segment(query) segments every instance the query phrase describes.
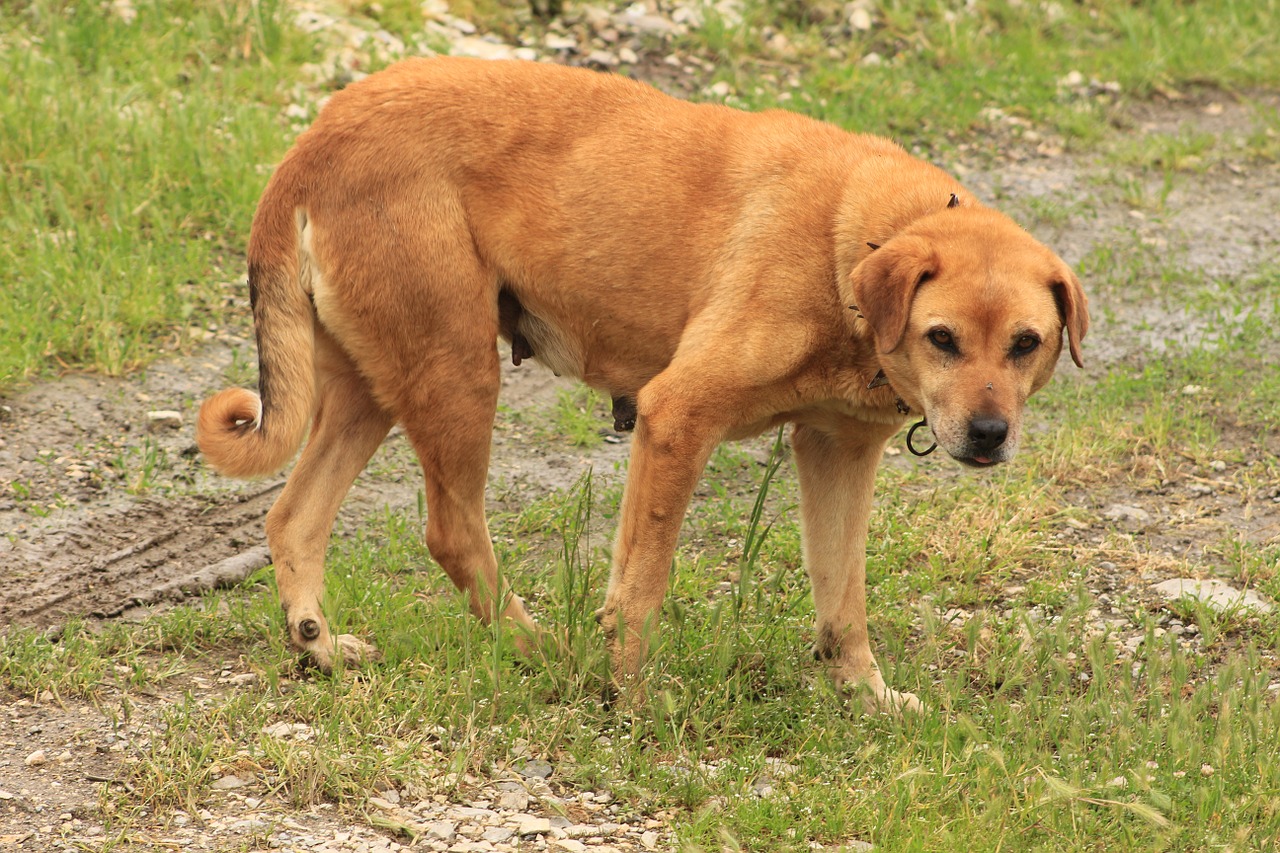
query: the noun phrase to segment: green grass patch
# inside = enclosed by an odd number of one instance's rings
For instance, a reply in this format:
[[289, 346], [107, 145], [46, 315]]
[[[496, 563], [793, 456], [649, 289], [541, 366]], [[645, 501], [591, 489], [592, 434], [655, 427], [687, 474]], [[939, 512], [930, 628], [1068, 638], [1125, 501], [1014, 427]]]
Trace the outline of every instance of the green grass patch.
[[[1206, 642], [1194, 646], [1158, 631], [1156, 613], [1135, 614], [1128, 632], [1144, 638], [1134, 654], [1121, 654], [1119, 638], [1099, 630], [1072, 555], [1042, 548], [1050, 487], [1026, 473], [957, 482], [923, 502], [908, 495], [928, 473], [891, 470], [875, 524], [871, 600], [877, 647], [891, 683], [919, 691], [929, 704], [923, 716], [900, 721], [861, 715], [832, 691], [810, 656], [812, 603], [788, 556], [774, 558], [771, 540], [795, 534], [789, 512], [770, 522], [772, 501], [713, 496], [710, 513], [744, 519], [737, 549], [683, 549], [646, 700], [634, 708], [601, 703], [608, 676], [602, 640], [589, 614], [602, 595], [607, 553], [591, 532], [591, 518], [617, 495], [598, 495], [588, 479], [563, 496], [540, 532], [559, 552], [516, 559], [504, 567], [547, 625], [562, 633], [569, 652], [519, 665], [501, 628], [480, 627], [424, 553], [417, 519], [389, 515], [332, 549], [327, 577], [338, 628], [374, 636], [388, 654], [378, 665], [329, 677], [300, 674], [281, 642], [283, 627], [267, 571], [201, 605], [97, 635], [69, 628], [54, 641], [18, 632], [0, 642], [6, 684], [20, 691], [94, 696], [106, 688], [176, 693], [159, 733], [131, 754], [126, 768], [135, 807], [197, 809], [213, 778], [232, 771], [296, 806], [331, 800], [358, 811], [369, 794], [389, 787], [465, 798], [465, 774], [490, 775], [530, 754], [552, 761], [560, 787], [611, 791], [629, 814], [667, 814], [683, 849], [800, 850], [861, 840], [894, 850], [1202, 849], [1223, 843], [1260, 851], [1275, 840], [1275, 792], [1280, 790], [1280, 759], [1268, 745], [1280, 719], [1272, 688], [1276, 668], [1255, 620], [1177, 612], [1198, 624]], [[211, 700], [186, 686], [188, 668], [203, 669], [228, 654], [259, 679]], [[1029, 571], [1063, 593], [1051, 607], [1002, 589]], [[731, 566], [738, 574], [727, 591], [715, 585], [714, 566]], [[794, 488], [784, 466], [772, 477], [776, 500]], [[278, 722], [302, 727], [307, 737], [281, 737], [266, 730]], [[497, 520], [499, 537], [521, 524], [514, 514]], [[973, 615], [943, 620], [940, 613], [959, 605]]]
[[[1021, 135], [1028, 126], [1051, 129], [1073, 147], [1093, 147], [1112, 136], [1110, 124], [1118, 99], [1144, 99], [1158, 92], [1175, 95], [1184, 87], [1209, 87], [1233, 90], [1273, 86], [1280, 77], [1280, 64], [1266, 34], [1280, 32], [1280, 5], [1233, 0], [1190, 4], [1168, 0], [1139, 4], [1106, 0], [1082, 3], [997, 2], [960, 5], [933, 0], [911, 0], [875, 5], [869, 30], [851, 29], [839, 4], [782, 1], [748, 3], [743, 27], [716, 21], [690, 38], [695, 45], [714, 51], [723, 63], [722, 77], [734, 85], [743, 104], [753, 107], [782, 105], [858, 130], [891, 135], [910, 146], [937, 149], [943, 140], [965, 141], [973, 130], [995, 127]], [[1264, 110], [1259, 128], [1258, 150], [1269, 150]], [[1164, 156], [1186, 156], [1181, 145]], [[762, 55], [782, 62], [758, 63]]]
[[282, 20], [286, 10], [276, 2], [215, 4], [141, 2], [135, 19], [128, 23], [106, 5], [39, 2], [0, 6], [0, 330], [0, 389], [49, 368], [89, 366], [108, 373], [121, 373], [160, 350], [187, 343], [189, 328], [206, 322], [222, 297], [218, 278], [241, 279], [241, 250], [258, 194], [286, 144], [279, 82], [292, 76], [307, 54], [305, 41]]

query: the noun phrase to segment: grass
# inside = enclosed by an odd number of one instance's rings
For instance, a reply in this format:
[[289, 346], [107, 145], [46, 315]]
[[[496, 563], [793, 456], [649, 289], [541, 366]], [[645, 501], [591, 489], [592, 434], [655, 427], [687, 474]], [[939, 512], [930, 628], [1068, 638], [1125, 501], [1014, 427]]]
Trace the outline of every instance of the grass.
[[[1280, 598], [1280, 551], [1271, 508], [1280, 468], [1266, 441], [1280, 415], [1273, 323], [1280, 305], [1275, 265], [1214, 281], [1183, 258], [1117, 230], [1079, 264], [1097, 312], [1143, 345], [1082, 378], [1061, 377], [1031, 402], [1034, 424], [1018, 462], [987, 476], [964, 475], [943, 461], [890, 456], [881, 473], [868, 560], [873, 642], [889, 683], [921, 694], [926, 713], [903, 721], [863, 716], [833, 693], [811, 657], [813, 611], [800, 557], [796, 487], [781, 446], [766, 442], [717, 450], [686, 524], [645, 702], [631, 709], [602, 704], [608, 664], [591, 612], [602, 599], [620, 487], [600, 476], [533, 498], [505, 499], [491, 521], [501, 566], [547, 625], [564, 632], [566, 654], [519, 665], [502, 630], [480, 627], [428, 558], [414, 514], [378, 516], [333, 544], [326, 577], [335, 627], [375, 638], [387, 657], [378, 665], [328, 678], [296, 671], [268, 573], [139, 624], [69, 625], [55, 636], [14, 629], [0, 635], [0, 683], [9, 694], [90, 701], [123, 725], [153, 695], [168, 700], [152, 736], [126, 754], [129, 789], [104, 792], [105, 851], [153, 813], [199, 809], [223, 771], [254, 779], [255, 793], [295, 807], [328, 801], [377, 823], [367, 797], [388, 787], [463, 801], [473, 785], [530, 754], [552, 761], [560, 790], [610, 790], [627, 815], [662, 815], [680, 850], [804, 850], [870, 841], [880, 850], [1272, 850], [1280, 843], [1279, 616], [1155, 602], [1145, 589], [1155, 578], [1211, 574]], [[191, 340], [189, 329], [221, 322], [257, 194], [293, 130], [282, 113], [313, 44], [286, 24], [286, 9], [268, 3], [144, 4], [131, 25], [90, 4], [0, 4], [0, 390], [65, 367], [120, 372]], [[1110, 177], [1056, 202], [1022, 202], [1035, 227], [1053, 230], [1114, 203], [1160, 215], [1175, 184], [1241, 152], [1235, 142], [1190, 131], [1141, 139], [1112, 126], [1124, 101], [1201, 86], [1247, 98], [1277, 89], [1276, 2], [973, 4], [905, 0], [880, 5], [872, 31], [837, 37], [815, 4], [748, 4], [742, 28], [714, 21], [685, 47], [710, 51], [746, 106], [784, 105], [921, 146], [972, 146], [984, 131], [1053, 133], [1073, 149], [1102, 155]], [[525, 442], [592, 448], [608, 422], [607, 401], [567, 391], [537, 414], [512, 413]], [[146, 494], [170, 459], [144, 440], [119, 455], [120, 488]], [[1275, 161], [1277, 121], [1260, 97], [1244, 154]], [[413, 28], [414, 4], [392, 2], [367, 10], [389, 28]], [[1113, 504], [1143, 507], [1155, 520], [1138, 528], [1105, 519]], [[1120, 95], [1058, 85], [1070, 71], [1119, 86]], [[206, 677], [229, 664], [256, 679], [232, 686]], [[793, 53], [783, 62], [764, 27], [786, 34]], [[310, 734], [280, 739], [263, 730], [282, 721]], [[512, 8], [478, 2], [469, 8], [497, 18]], [[1158, 322], [1170, 315], [1187, 321], [1174, 338]]]
[[[89, 697], [160, 691], [176, 698], [162, 716], [163, 731], [125, 765], [135, 801], [147, 809], [196, 808], [223, 771], [255, 778], [289, 804], [334, 801], [354, 808], [385, 786], [466, 798], [465, 774], [487, 775], [533, 749], [557, 767], [556, 783], [571, 790], [609, 790], [630, 812], [670, 815], [680, 849], [800, 850], [861, 840], [892, 850], [1200, 850], [1220, 844], [1263, 851], [1276, 841], [1280, 759], [1269, 745], [1280, 718], [1275, 695], [1277, 618], [1213, 614], [1180, 602], [1171, 615], [1198, 628], [1198, 639], [1163, 632], [1170, 614], [1134, 603], [1120, 622], [1101, 629], [1087, 582], [1089, 547], [1046, 548], [1064, 516], [1064, 485], [1048, 475], [1056, 463], [1031, 447], [1024, 463], [989, 478], [956, 478], [939, 489], [935, 471], [918, 463], [888, 467], [873, 528], [871, 583], [877, 646], [890, 681], [922, 692], [930, 706], [922, 717], [900, 721], [859, 715], [832, 693], [810, 658], [812, 606], [795, 562], [794, 487], [777, 447], [770, 462], [729, 448], [713, 462], [721, 492], [710, 487], [691, 519], [691, 540], [678, 557], [663, 646], [654, 662], [647, 703], [630, 710], [600, 704], [607, 664], [589, 611], [601, 598], [607, 555], [592, 519], [616, 507], [617, 491], [596, 492], [590, 479], [523, 511], [495, 516], [497, 541], [526, 539], [531, 524], [555, 552], [508, 550], [503, 563], [546, 624], [565, 630], [571, 655], [517, 667], [502, 636], [475, 623], [439, 572], [428, 571], [417, 518], [388, 515], [335, 544], [330, 557], [330, 597], [341, 626], [374, 636], [388, 654], [383, 664], [340, 677], [299, 676], [287, 651], [268, 573], [137, 627], [114, 625], [98, 636], [71, 625], [57, 641], [19, 631], [0, 640], [0, 668], [12, 690]], [[189, 673], [218, 667], [229, 654], [258, 680], [210, 698], [190, 686]], [[1044, 401], [1071, 430], [1092, 422], [1065, 385]], [[1275, 574], [1274, 563], [1238, 547], [1221, 555], [1244, 571]], [[309, 727], [306, 739], [280, 739], [262, 731], [277, 721]], [[1150, 439], [1151, 450], [1166, 465], [1194, 447]], [[1137, 419], [1109, 428], [1146, 436], [1147, 422]], [[716, 542], [698, 537], [705, 524], [721, 529]], [[1121, 640], [1143, 638], [1128, 652]]]
[[255, 201], [286, 139], [279, 116], [284, 106], [276, 75], [289, 75], [305, 55], [301, 39], [282, 23], [274, 3], [139, 3], [131, 24], [99, 5], [52, 2], [0, 5], [0, 290], [0, 389], [40, 372], [83, 366], [117, 374], [154, 356], [156, 351], [186, 344], [190, 329], [208, 323], [224, 296], [217, 282], [241, 278], [241, 255]]
[[[911, 147], [937, 150], [944, 139], [953, 144], [967, 142], [975, 131], [996, 129], [1021, 135], [1030, 128], [1051, 132], [1070, 148], [1089, 150], [1115, 138], [1111, 127], [1119, 100], [1162, 94], [1182, 98], [1181, 90], [1207, 87], [1231, 93], [1269, 87], [1280, 77], [1280, 66], [1266, 34], [1280, 32], [1280, 4], [1231, 1], [1190, 4], [1169, 0], [1140, 4], [1096, 0], [1080, 3], [992, 2], [960, 5], [932, 0], [903, 0], [877, 5], [870, 30], [849, 30], [835, 4], [770, 2], [747, 3], [744, 28], [713, 24], [694, 38], [719, 55], [722, 77], [734, 85], [740, 100], [750, 107], [783, 105], [862, 131], [892, 135]], [[1273, 110], [1258, 109], [1258, 133], [1274, 122]], [[761, 72], [760, 56], [787, 61]], [[782, 48], [763, 36], [769, 31], [783, 34]], [[1264, 138], [1255, 140], [1259, 148], [1275, 147]], [[1082, 82], [1067, 83], [1074, 71]], [[807, 23], [817, 16], [825, 25]]]

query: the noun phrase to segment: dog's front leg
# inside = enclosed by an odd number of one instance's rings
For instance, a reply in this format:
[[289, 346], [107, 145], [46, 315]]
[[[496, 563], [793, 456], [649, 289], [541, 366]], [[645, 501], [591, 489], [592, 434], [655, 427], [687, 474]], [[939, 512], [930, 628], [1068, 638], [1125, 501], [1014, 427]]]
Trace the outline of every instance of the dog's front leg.
[[866, 604], [866, 543], [876, 471], [886, 442], [894, 430], [884, 425], [850, 422], [837, 433], [828, 433], [807, 425], [797, 425], [792, 438], [800, 485], [804, 560], [811, 579], [817, 618], [815, 656], [826, 664], [837, 689], [861, 689], [869, 712], [920, 711], [921, 705], [914, 695], [892, 690], [885, 684], [870, 648]]
[[613, 557], [612, 572], [600, 620], [610, 644], [615, 679], [621, 687], [636, 679], [658, 630], [657, 624], [684, 515], [701, 472], [719, 439], [718, 425], [678, 402], [661, 402], [654, 388], [642, 392]]

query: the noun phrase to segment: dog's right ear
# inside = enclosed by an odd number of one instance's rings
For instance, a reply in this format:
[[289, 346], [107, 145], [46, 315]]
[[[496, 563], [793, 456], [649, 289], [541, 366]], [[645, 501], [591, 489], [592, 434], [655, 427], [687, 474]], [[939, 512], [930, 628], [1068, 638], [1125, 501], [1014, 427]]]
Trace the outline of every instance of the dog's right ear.
[[905, 333], [911, 305], [918, 287], [938, 272], [938, 256], [929, 241], [920, 236], [898, 236], [875, 249], [851, 271], [848, 283], [848, 304], [857, 306], [858, 313], [867, 320], [873, 331], [880, 354], [888, 354], [898, 347]]

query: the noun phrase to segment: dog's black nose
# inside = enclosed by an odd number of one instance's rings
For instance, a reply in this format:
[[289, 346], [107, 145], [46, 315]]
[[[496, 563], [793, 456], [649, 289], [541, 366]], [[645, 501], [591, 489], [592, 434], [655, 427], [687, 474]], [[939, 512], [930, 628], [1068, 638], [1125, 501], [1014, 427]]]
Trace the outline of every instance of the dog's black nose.
[[971, 420], [969, 428], [969, 438], [974, 449], [985, 451], [993, 450], [1003, 444], [1006, 439], [1008, 431], [1008, 425], [1005, 420], [993, 417], [981, 417]]

